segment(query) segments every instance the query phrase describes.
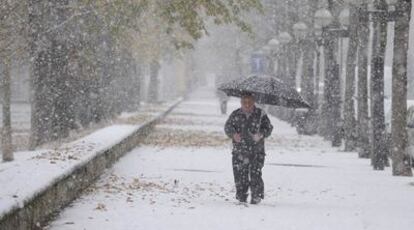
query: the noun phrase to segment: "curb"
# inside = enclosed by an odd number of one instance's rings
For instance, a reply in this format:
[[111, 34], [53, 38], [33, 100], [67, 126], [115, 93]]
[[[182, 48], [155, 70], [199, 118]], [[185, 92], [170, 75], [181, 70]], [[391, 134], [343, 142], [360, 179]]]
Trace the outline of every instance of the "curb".
[[98, 152], [93, 158], [86, 162], [81, 163], [75, 167], [66, 175], [57, 179], [44, 189], [36, 194], [25, 202], [23, 206], [11, 210], [7, 213], [0, 217], [0, 230], [17, 230], [42, 229], [41, 224], [47, 222], [52, 215], [56, 213], [78, 197], [80, 193], [95, 181], [108, 168], [115, 164], [119, 159], [138, 145], [142, 138], [148, 135], [158, 123], [183, 101], [183, 98], [180, 98], [169, 107], [166, 111], [149, 121], [143, 124], [127, 137], [111, 147], [105, 150]]

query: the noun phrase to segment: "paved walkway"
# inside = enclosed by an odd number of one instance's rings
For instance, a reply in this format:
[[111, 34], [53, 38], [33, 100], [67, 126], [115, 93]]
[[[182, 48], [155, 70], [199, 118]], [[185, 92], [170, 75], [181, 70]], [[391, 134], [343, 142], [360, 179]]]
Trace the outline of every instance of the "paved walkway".
[[[234, 194], [229, 141], [223, 136], [223, 125], [227, 117], [219, 114], [218, 104], [211, 91], [203, 89], [176, 108], [146, 141], [122, 159], [80, 198], [67, 208], [50, 224], [49, 229], [87, 229], [130, 230], [143, 229], [288, 229], [354, 229], [370, 229], [375, 230], [388, 229], [408, 229], [414, 227], [414, 192], [413, 179], [392, 177], [390, 171], [378, 172], [371, 170], [369, 161], [358, 159], [356, 153], [345, 153], [332, 148], [318, 137], [298, 136], [294, 129], [274, 118], [270, 118], [275, 127], [273, 135], [267, 142], [267, 156], [264, 174], [266, 197], [263, 203], [257, 206], [237, 204], [234, 200]], [[230, 109], [235, 109], [239, 103], [235, 100], [230, 103]]]

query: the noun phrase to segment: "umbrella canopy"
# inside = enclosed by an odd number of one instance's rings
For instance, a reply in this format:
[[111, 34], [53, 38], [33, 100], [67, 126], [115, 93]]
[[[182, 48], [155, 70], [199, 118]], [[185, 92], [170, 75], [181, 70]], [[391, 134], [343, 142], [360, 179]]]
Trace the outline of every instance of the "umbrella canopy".
[[278, 78], [269, 76], [252, 76], [247, 78], [235, 80], [225, 84], [221, 85], [218, 89], [224, 92], [229, 96], [240, 97], [245, 94], [249, 93], [253, 95], [258, 103], [272, 105], [281, 106], [289, 108], [310, 108], [310, 106], [300, 95], [296, 90], [290, 87]]

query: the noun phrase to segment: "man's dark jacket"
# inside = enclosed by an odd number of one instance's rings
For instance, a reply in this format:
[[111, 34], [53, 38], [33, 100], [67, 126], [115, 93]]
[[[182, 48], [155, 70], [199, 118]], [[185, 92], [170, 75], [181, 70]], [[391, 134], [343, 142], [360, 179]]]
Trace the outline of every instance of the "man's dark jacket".
[[[254, 108], [253, 112], [249, 116], [240, 109], [235, 110], [230, 116], [227, 121], [225, 125], [225, 132], [227, 136], [233, 139], [233, 154], [252, 155], [262, 154], [265, 155], [264, 139], [270, 136], [272, 132], [273, 128], [267, 115], [262, 109], [258, 108]], [[261, 134], [263, 138], [257, 142], [254, 142], [253, 135], [257, 133]], [[241, 136], [241, 142], [237, 143], [233, 138], [233, 134], [239, 133]]]

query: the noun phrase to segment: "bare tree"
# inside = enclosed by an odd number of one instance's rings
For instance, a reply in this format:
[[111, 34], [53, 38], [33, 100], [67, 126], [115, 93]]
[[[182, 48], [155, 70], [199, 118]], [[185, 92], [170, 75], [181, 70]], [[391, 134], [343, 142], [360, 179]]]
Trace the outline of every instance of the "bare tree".
[[150, 79], [148, 97], [148, 101], [154, 103], [154, 102], [158, 102], [159, 98], [159, 78], [158, 73], [159, 75], [160, 66], [159, 62], [157, 60], [153, 60], [150, 64]]
[[357, 54], [358, 42], [358, 33], [357, 29], [358, 23], [358, 8], [352, 4], [350, 7], [350, 14], [349, 37], [349, 44], [347, 62], [346, 82], [345, 97], [344, 114], [344, 118], [345, 144], [345, 151], [354, 151], [356, 148], [356, 133], [355, 106], [354, 96], [355, 94], [355, 75]]
[[315, 107], [316, 105], [314, 93], [315, 89], [314, 80], [314, 68], [315, 52], [316, 48], [313, 40], [305, 40], [303, 46], [303, 73], [301, 82], [302, 94], [305, 100], [310, 103], [312, 108], [307, 112], [305, 120], [305, 125], [304, 134], [308, 135], [312, 135], [316, 133], [317, 129], [316, 118], [316, 111]]
[[2, 77], [1, 83], [2, 101], [3, 125], [1, 135], [3, 161], [9, 161], [13, 160], [12, 130], [11, 121], [11, 69], [12, 61], [14, 56], [23, 57], [22, 52], [24, 44], [23, 35], [24, 37], [23, 29], [26, 21], [25, 18], [25, 1], [1, 1], [0, 13], [1, 17], [0, 24], [0, 68], [2, 71], [0, 74]]
[[[32, 99], [31, 136], [31, 148], [48, 141], [67, 137], [69, 133], [69, 127], [68, 123], [73, 113], [69, 111], [71, 97], [68, 93], [70, 86], [68, 75], [69, 55], [66, 27], [62, 26], [67, 22], [68, 16], [68, 0], [50, 1], [38, 1], [32, 0], [29, 15], [30, 28], [32, 69], [31, 74], [32, 89], [33, 93]], [[50, 30], [52, 27], [57, 29]]]
[[[384, 71], [385, 55], [387, 39], [387, 27], [388, 19], [386, 15], [378, 15], [378, 17], [374, 17], [373, 28], [373, 42], [371, 66], [371, 129], [372, 141], [371, 145], [372, 151], [371, 157], [373, 168], [376, 170], [383, 170], [387, 162], [387, 150], [385, 132], [384, 98]], [[387, 12], [387, 3], [383, 0], [375, 0], [375, 6], [378, 11]]]
[[394, 53], [393, 65], [392, 94], [392, 155], [391, 153], [393, 175], [398, 176], [412, 176], [412, 170], [411, 172], [410, 162], [407, 151], [408, 134], [407, 133], [407, 56], [409, 40], [409, 27], [411, 12], [411, 0], [399, 0], [396, 6], [396, 10], [400, 13], [396, 19], [395, 24]]
[[1, 66], [3, 70], [2, 87], [2, 104], [3, 122], [2, 133], [1, 131], [2, 138], [1, 142], [2, 146], [2, 155], [3, 161], [12, 161], [14, 157], [13, 158], [12, 138], [11, 115], [10, 105], [11, 99], [11, 87], [10, 64], [11, 64], [9, 59], [6, 58], [2, 60]]
[[358, 137], [359, 157], [364, 158], [370, 158], [369, 132], [368, 134], [369, 127], [368, 108], [368, 70], [367, 72], [368, 64], [368, 54], [369, 24], [367, 14], [367, 4], [362, 4], [359, 9], [358, 40]]

